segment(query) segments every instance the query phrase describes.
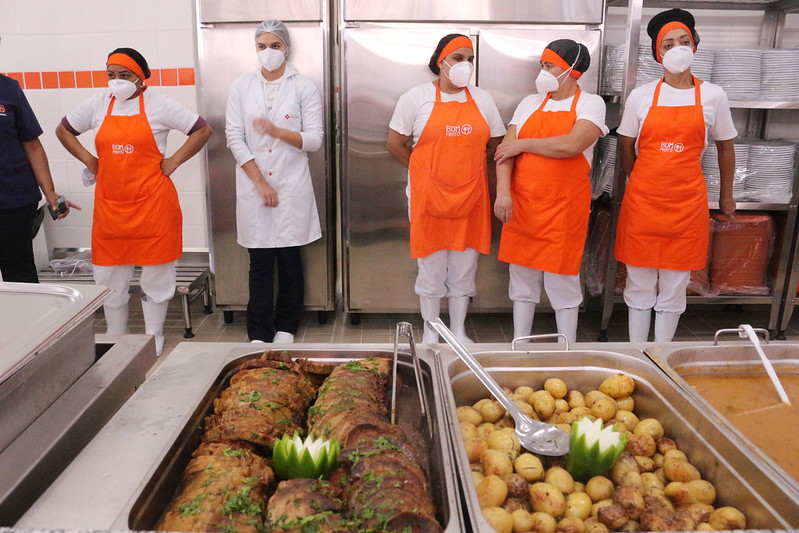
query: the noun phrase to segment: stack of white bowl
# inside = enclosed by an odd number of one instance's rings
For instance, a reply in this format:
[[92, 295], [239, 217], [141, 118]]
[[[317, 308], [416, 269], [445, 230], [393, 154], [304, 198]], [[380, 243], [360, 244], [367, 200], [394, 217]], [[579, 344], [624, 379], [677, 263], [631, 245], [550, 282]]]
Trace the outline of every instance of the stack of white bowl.
[[760, 99], [760, 88], [761, 66], [763, 55], [763, 50], [755, 49], [729, 49], [716, 51], [713, 65], [711, 81], [724, 89], [729, 99], [733, 101]]
[[763, 52], [762, 74], [760, 87], [763, 99], [772, 100], [790, 100], [799, 99], [799, 49], [770, 49]]
[[[720, 174], [718, 162], [718, 153], [716, 145], [711, 141], [701, 158], [702, 169], [704, 174], [708, 192], [708, 201], [715, 202], [719, 201], [720, 187]], [[735, 157], [735, 172], [733, 180], [733, 197], [737, 200], [742, 200], [746, 198], [745, 184], [747, 172], [749, 145], [742, 143], [737, 143], [734, 145]]]
[[795, 163], [796, 145], [790, 142], [782, 141], [763, 141], [750, 143], [748, 159], [748, 174], [745, 185], [746, 195], [749, 200], [764, 202], [786, 203], [790, 202], [793, 186]]

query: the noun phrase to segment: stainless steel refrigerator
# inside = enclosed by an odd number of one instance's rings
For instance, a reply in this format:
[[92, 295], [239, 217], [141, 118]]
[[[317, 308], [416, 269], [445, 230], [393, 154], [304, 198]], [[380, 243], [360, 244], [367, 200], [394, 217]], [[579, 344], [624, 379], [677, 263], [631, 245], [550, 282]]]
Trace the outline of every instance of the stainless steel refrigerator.
[[258, 68], [254, 37], [255, 28], [263, 19], [280, 19], [288, 25], [292, 43], [290, 61], [300, 73], [316, 83], [322, 96], [325, 110], [325, 139], [321, 150], [309, 154], [310, 167], [323, 235], [321, 239], [304, 247], [305, 277], [305, 308], [320, 311], [320, 320], [324, 320], [324, 311], [333, 310], [335, 302], [336, 249], [334, 195], [332, 79], [330, 20], [330, 5], [328, 0], [261, 0], [257, 2], [245, 0], [197, 0], [201, 111], [215, 131], [207, 147], [208, 169], [207, 201], [211, 233], [210, 246], [216, 305], [225, 312], [226, 323], [233, 320], [233, 311], [246, 309], [248, 298], [248, 253], [236, 241], [235, 194], [235, 161], [226, 146], [224, 131], [226, 101], [231, 82], [240, 75]]
[[[584, 43], [591, 52], [592, 66], [579, 83], [588, 92], [597, 93], [605, 8], [603, 0], [571, 0], [567, 2], [544, 0], [461, 0], [455, 3], [444, 0], [394, 0], [385, 3], [372, 0], [341, 0], [338, 21], [341, 95], [341, 196], [343, 300], [348, 313], [417, 311], [418, 299], [414, 292], [416, 261], [410, 258], [408, 209], [406, 195], [407, 169], [394, 161], [385, 149], [389, 121], [398, 97], [410, 88], [435, 78], [426, 66], [439, 39], [449, 33], [463, 33], [471, 37], [476, 51], [474, 84], [487, 90], [493, 97], [506, 124], [520, 100], [534, 91], [534, 81], [539, 71], [539, 57], [546, 44], [561, 37]], [[501, 224], [494, 219], [491, 254], [480, 258], [477, 276], [478, 293], [472, 304], [474, 311], [509, 311], [512, 305], [508, 297], [508, 266], [496, 259]], [[490, 176], [493, 202], [494, 176]]]

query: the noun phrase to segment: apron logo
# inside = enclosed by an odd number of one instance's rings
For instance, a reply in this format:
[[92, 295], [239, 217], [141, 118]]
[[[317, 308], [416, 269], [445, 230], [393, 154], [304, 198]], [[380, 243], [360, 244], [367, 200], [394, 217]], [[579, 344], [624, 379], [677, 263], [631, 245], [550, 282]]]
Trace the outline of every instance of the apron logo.
[[677, 152], [683, 152], [685, 147], [683, 143], [675, 143], [674, 147], [674, 151]]
[[666, 142], [661, 142], [660, 149], [661, 152], [671, 153], [674, 152], [681, 152], [684, 150], [684, 146], [682, 143]]
[[130, 144], [125, 145], [119, 144], [112, 144], [112, 153], [116, 155], [130, 154], [134, 152], [134, 146]]
[[5, 113], [6, 111], [6, 109], [4, 105], [0, 104], [0, 113]]
[[465, 124], [461, 126], [455, 125], [451, 125], [445, 126], [445, 136], [449, 137], [453, 137], [463, 135], [468, 135], [472, 133], [473, 127], [469, 124]]

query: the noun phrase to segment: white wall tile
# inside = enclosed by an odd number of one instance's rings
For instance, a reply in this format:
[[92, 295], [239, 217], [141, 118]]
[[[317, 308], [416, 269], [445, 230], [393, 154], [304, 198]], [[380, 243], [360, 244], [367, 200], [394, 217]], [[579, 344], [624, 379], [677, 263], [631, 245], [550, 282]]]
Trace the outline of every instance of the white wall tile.
[[127, 19], [130, 15], [130, 11], [135, 8], [137, 2], [132, 2], [125, 0], [81, 0], [85, 14], [90, 20], [90, 28], [101, 29], [106, 32], [120, 32], [128, 29]]
[[160, 68], [160, 63], [158, 58], [160, 54], [156, 31], [127, 31], [117, 36], [117, 44], [111, 47], [106, 54], [116, 48], [121, 47], [128, 47], [133, 48], [142, 54], [145, 58], [150, 68]]
[[186, 226], [184, 223], [184, 231], [183, 246], [184, 250], [189, 249], [194, 249], [195, 251], [208, 250], [207, 226], [204, 224], [200, 226]]
[[62, 159], [56, 159], [48, 158], [49, 165], [55, 189], [58, 193], [67, 196], [72, 197], [72, 192], [67, 169], [67, 162]]
[[5, 72], [22, 72], [24, 63], [20, 46], [21, 38], [19, 35], [11, 34], [3, 34], [0, 46], [0, 71]]
[[39, 33], [30, 35], [20, 35], [19, 40], [20, 48], [22, 56], [22, 71], [51, 71], [56, 70], [57, 63], [56, 58], [57, 39], [52, 35]]
[[192, 67], [195, 63], [195, 55], [196, 45], [193, 30], [166, 30], [157, 32], [158, 40], [159, 60], [162, 65], [174, 67]]
[[[12, 0], [16, 5], [16, 18], [19, 34], [37, 34], [42, 35], [55, 33], [56, 29], [53, 23], [53, 18], [50, 14], [50, 7], [54, 0]], [[3, 4], [7, 4], [8, 0], [4, 0]]]
[[21, 0], [4, 0], [2, 6], [2, 16], [0, 16], [0, 37], [2, 37], [3, 45], [0, 45], [0, 53], [1, 55], [3, 50], [2, 48], [5, 44], [6, 36], [13, 35], [19, 33], [19, 30], [17, 18], [17, 4]]
[[158, 2], [156, 8], [156, 28], [160, 30], [192, 30], [194, 26], [194, 2], [191, 0], [172, 0], [166, 1]]
[[[96, 29], [92, 13], [88, 8], [84, 0], [57, 1], [49, 0], [47, 4], [46, 8], [52, 19], [53, 29], [53, 33], [58, 34], [85, 34]], [[24, 3], [27, 0], [17, 0]]]
[[61, 100], [57, 90], [26, 90], [25, 94], [40, 124], [44, 128], [46, 123], [48, 125], [61, 119]]
[[51, 69], [60, 71], [69, 70], [75, 70], [79, 71], [88, 70], [92, 70], [93, 57], [97, 52], [92, 43], [91, 35], [84, 33], [65, 33], [65, 34], [53, 36], [52, 40], [58, 43], [53, 52], [56, 58], [55, 68]]

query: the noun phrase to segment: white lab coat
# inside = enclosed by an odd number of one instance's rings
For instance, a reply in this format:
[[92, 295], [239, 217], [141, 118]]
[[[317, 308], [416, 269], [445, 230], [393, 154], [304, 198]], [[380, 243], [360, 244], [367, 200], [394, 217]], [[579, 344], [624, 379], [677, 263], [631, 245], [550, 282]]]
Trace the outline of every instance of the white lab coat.
[[[306, 245], [322, 236], [306, 152], [316, 151], [321, 147], [323, 135], [323, 121], [321, 97], [314, 83], [301, 75], [289, 64], [286, 69], [275, 99], [271, 113], [267, 114], [264, 88], [265, 80], [259, 70], [241, 76], [232, 83], [229, 93], [226, 112], [226, 130], [227, 145], [237, 162], [236, 177], [236, 194], [237, 242], [247, 248], [274, 248]], [[266, 208], [253, 183], [240, 166], [253, 159], [270, 185], [277, 191], [279, 206]], [[264, 116], [280, 127], [300, 132], [302, 139], [302, 149], [298, 149], [271, 136], [262, 134], [254, 129], [253, 121]]]

